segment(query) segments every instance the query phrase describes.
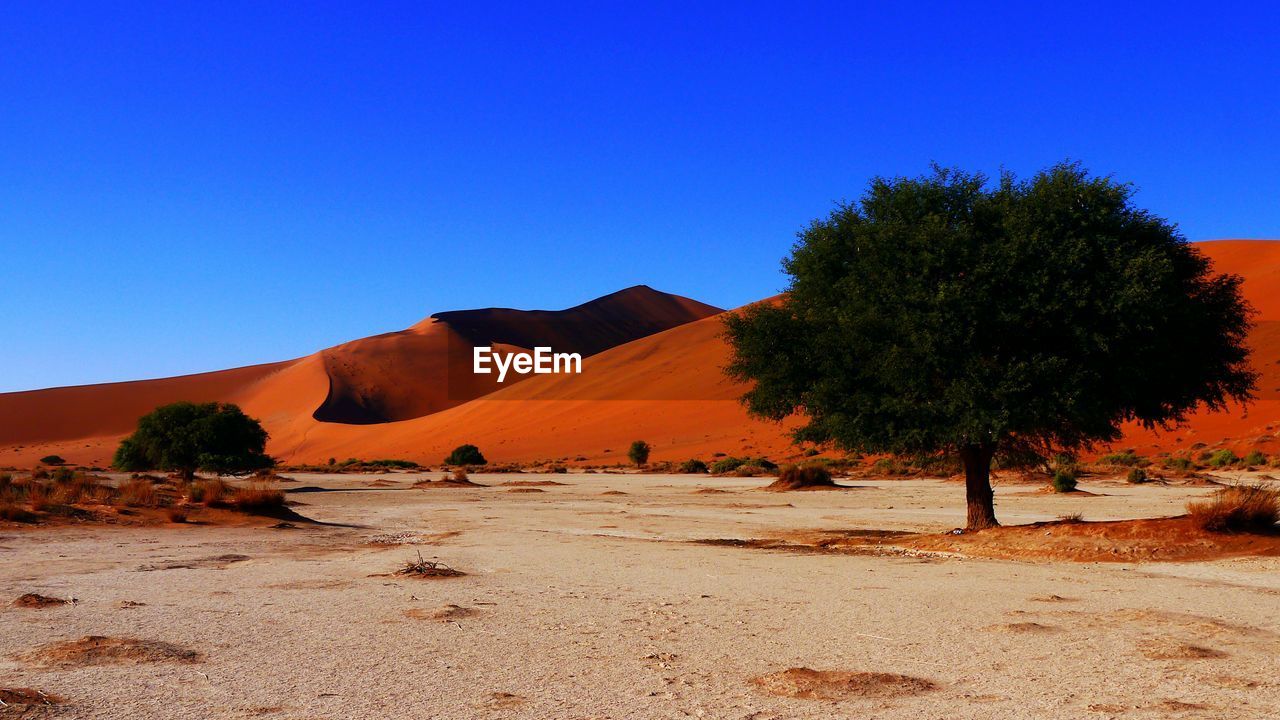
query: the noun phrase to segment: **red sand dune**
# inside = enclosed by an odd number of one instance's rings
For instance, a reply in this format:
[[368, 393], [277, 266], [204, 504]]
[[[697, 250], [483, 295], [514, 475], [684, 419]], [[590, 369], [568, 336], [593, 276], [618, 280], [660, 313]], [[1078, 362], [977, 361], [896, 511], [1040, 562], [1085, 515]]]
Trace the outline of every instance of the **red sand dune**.
[[[159, 403], [180, 399], [233, 401], [261, 420], [272, 435], [268, 451], [287, 462], [323, 462], [330, 457], [395, 457], [435, 463], [459, 443], [476, 443], [492, 461], [515, 461], [583, 457], [593, 461], [621, 460], [631, 440], [644, 438], [654, 445], [654, 460], [708, 457], [713, 453], [762, 454], [781, 459], [796, 455], [783, 426], [749, 419], [735, 399], [742, 391], [719, 373], [727, 357], [715, 308], [641, 287], [631, 289], [561, 312], [490, 310], [441, 313], [405, 331], [347, 343], [295, 361], [173, 379], [0, 394], [0, 464], [24, 465], [51, 451], [76, 462], [103, 464], [137, 416]], [[1132, 429], [1118, 445], [1148, 453], [1186, 448], [1198, 442], [1280, 451], [1270, 434], [1280, 423], [1280, 242], [1231, 240], [1200, 244], [1221, 270], [1243, 275], [1247, 297], [1260, 312], [1251, 339], [1255, 365], [1262, 374], [1257, 401], [1245, 411], [1196, 415], [1187, 427], [1167, 434]], [[583, 375], [537, 376], [499, 388], [486, 378], [445, 388], [442, 377], [467, 378], [470, 372], [449, 374], [449, 339], [523, 347], [534, 343], [583, 348]]]

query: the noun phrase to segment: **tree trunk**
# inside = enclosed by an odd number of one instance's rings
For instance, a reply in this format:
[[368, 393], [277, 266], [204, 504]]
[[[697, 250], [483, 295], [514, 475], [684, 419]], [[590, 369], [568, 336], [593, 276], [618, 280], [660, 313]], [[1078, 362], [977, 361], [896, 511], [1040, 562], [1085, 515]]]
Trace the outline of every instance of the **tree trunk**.
[[994, 511], [993, 492], [990, 482], [990, 469], [995, 450], [995, 443], [985, 443], [977, 445], [967, 445], [960, 448], [959, 454], [964, 468], [966, 479], [967, 519], [966, 530], [977, 530], [998, 526]]
[[182, 468], [179, 470], [180, 476], [185, 483], [191, 483], [194, 479], [195, 474], [194, 469], [186, 468]]

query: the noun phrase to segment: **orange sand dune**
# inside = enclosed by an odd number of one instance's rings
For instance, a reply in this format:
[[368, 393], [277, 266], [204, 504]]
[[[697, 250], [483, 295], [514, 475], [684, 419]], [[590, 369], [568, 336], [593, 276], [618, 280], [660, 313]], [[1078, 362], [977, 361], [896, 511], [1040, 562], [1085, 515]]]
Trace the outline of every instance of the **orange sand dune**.
[[366, 424], [412, 419], [469, 401], [523, 378], [510, 375], [501, 386], [494, 375], [478, 375], [471, 373], [471, 347], [499, 345], [519, 348], [552, 347], [557, 351], [592, 355], [602, 350], [721, 312], [718, 308], [638, 285], [562, 311], [526, 311], [498, 308], [438, 313], [407, 330], [355, 341], [321, 352], [332, 384], [327, 399], [314, 413], [317, 421]]
[[[540, 338], [573, 339], [555, 314], [501, 310], [442, 313], [405, 331], [349, 343], [297, 361], [228, 372], [245, 374], [236, 380], [217, 372], [218, 387], [199, 385], [206, 397], [235, 401], [264, 422], [271, 435], [268, 451], [287, 463], [323, 462], [330, 457], [395, 457], [438, 463], [456, 444], [475, 443], [495, 462], [560, 458], [619, 461], [631, 440], [643, 438], [654, 445], [653, 459], [709, 458], [713, 453], [762, 454], [780, 460], [796, 454], [784, 426], [749, 419], [735, 399], [742, 391], [719, 373], [728, 355], [713, 307], [635, 287], [569, 311], [607, 328], [577, 337], [589, 351], [629, 334], [639, 338], [589, 356], [579, 376], [536, 376], [494, 391], [491, 383], [441, 388], [439, 377], [465, 378], [468, 372], [451, 374], [439, 351], [451, 338], [524, 347]], [[1250, 339], [1261, 378], [1257, 400], [1246, 412], [1198, 413], [1186, 428], [1163, 434], [1132, 428], [1118, 445], [1149, 453], [1177, 450], [1201, 443], [1280, 450], [1272, 434], [1280, 425], [1280, 241], [1231, 241], [1200, 244], [1221, 270], [1243, 275], [1246, 295], [1260, 313]], [[142, 410], [181, 397], [148, 384], [169, 382], [179, 389], [197, 388], [187, 378], [114, 385], [112, 393], [100, 397], [89, 387], [0, 395], [0, 464], [23, 465], [51, 451], [81, 463], [106, 463], [120, 436]], [[627, 326], [633, 306], [642, 307], [642, 323]], [[671, 328], [650, 335], [652, 323], [665, 323]], [[399, 421], [357, 425], [379, 417]], [[316, 417], [345, 419], [348, 423], [320, 422]]]

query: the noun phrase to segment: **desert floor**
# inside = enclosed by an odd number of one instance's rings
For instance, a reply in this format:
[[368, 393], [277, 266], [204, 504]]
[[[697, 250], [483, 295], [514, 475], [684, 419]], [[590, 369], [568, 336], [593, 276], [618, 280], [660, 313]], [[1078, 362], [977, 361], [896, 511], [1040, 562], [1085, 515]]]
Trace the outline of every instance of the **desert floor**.
[[[909, 554], [806, 554], [690, 542], [709, 539], [751, 539], [795, 529], [877, 528], [943, 532], [963, 522], [963, 486], [942, 480], [856, 481], [860, 487], [843, 491], [775, 494], [756, 491], [768, 480], [649, 475], [472, 475], [490, 488], [410, 490], [416, 474], [299, 476], [287, 488], [314, 486], [335, 491], [293, 493], [299, 513], [331, 525], [292, 528], [179, 526], [150, 528], [88, 526], [0, 531], [0, 688], [29, 687], [63, 698], [62, 706], [0, 708], [0, 717], [189, 718], [835, 718], [1280, 718], [1280, 557], [1175, 564], [1023, 562]], [[1089, 520], [1174, 515], [1204, 488], [1082, 483], [1098, 495], [1044, 496], [1017, 485], [997, 489], [998, 513], [1007, 525], [1080, 512]], [[791, 668], [907, 676], [854, 675], [813, 692], [828, 699], [787, 697], [787, 682], [751, 680]], [[141, 640], [129, 664], [104, 664], [56, 645], [88, 636]], [[391, 574], [419, 552], [468, 573], [461, 577], [421, 579]], [[8, 601], [30, 591], [77, 601], [40, 610], [14, 607]], [[497, 484], [511, 480], [564, 482], [519, 493]]]

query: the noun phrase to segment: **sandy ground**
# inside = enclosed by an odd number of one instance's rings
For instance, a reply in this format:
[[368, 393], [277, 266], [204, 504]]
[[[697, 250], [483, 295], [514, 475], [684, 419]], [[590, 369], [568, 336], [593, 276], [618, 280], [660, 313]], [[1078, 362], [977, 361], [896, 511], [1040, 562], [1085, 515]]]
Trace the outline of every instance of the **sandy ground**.
[[[371, 487], [375, 476], [298, 476], [289, 487], [316, 486], [339, 491], [292, 494], [304, 516], [357, 527], [311, 526], [294, 529], [191, 527], [153, 528], [87, 527], [0, 531], [0, 688], [31, 687], [65, 699], [59, 708], [0, 707], [0, 717], [153, 718], [832, 718], [1280, 718], [1280, 557], [1183, 564], [1038, 563], [941, 557], [802, 554], [693, 543], [700, 539], [753, 538], [794, 529], [882, 528], [941, 532], [962, 523], [962, 486], [939, 480], [865, 481], [848, 491], [776, 494], [754, 491], [768, 480], [598, 474], [473, 476], [477, 482], [552, 480], [567, 484], [518, 493], [507, 487], [411, 490], [416, 475], [396, 474], [388, 487]], [[1176, 514], [1201, 488], [1084, 483], [1095, 495], [1038, 495], [1016, 486], [997, 489], [998, 510], [1005, 524], [1045, 520], [1076, 511], [1093, 520]], [[93, 664], [54, 645], [97, 635], [168, 643], [139, 663]], [[851, 675], [806, 694], [835, 699], [780, 697], [792, 675], [752, 680], [791, 668], [907, 676]], [[464, 577], [420, 579], [388, 575], [419, 552], [466, 572]], [[8, 602], [29, 591], [78, 601], [41, 610], [8, 606]]]

